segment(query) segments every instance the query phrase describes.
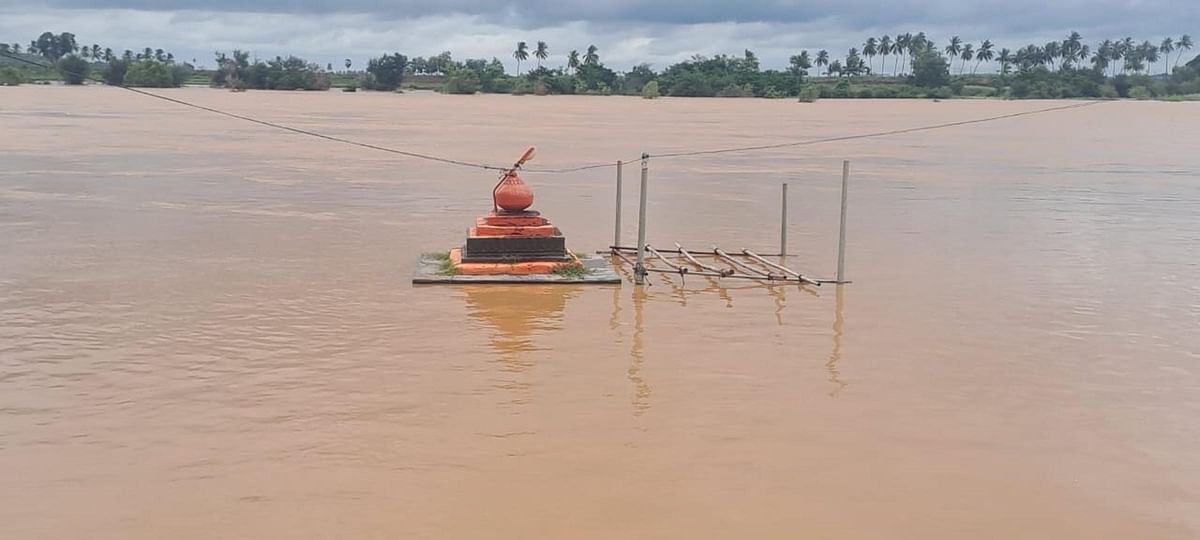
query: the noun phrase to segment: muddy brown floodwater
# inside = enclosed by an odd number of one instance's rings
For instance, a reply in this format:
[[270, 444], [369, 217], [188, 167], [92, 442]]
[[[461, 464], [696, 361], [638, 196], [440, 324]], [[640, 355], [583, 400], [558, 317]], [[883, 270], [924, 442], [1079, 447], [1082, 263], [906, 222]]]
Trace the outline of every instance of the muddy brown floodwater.
[[[1022, 538], [1185, 539], [1200, 531], [1200, 103], [1119, 102], [953, 129], [808, 147], [652, 161], [648, 230], [651, 243], [775, 250], [779, 184], [791, 184], [791, 264], [822, 277], [835, 270], [840, 161], [852, 159], [847, 287], [816, 288], [653, 278], [649, 287], [413, 287], [409, 281], [417, 254], [457, 245], [473, 219], [488, 209], [492, 172], [430, 163], [276, 131], [108, 88], [0, 87], [0, 536], [13, 539], [402, 538]], [[384, 145], [501, 165], [537, 144], [536, 167], [568, 166], [679, 150], [777, 142], [917, 126], [1049, 107], [1062, 102], [708, 100], [248, 92], [184, 89], [161, 92], [205, 105]], [[566, 175], [527, 174], [541, 211], [561, 226], [574, 250], [600, 249], [611, 240], [613, 171], [601, 169]], [[625, 238], [634, 241], [636, 198], [627, 195]]]

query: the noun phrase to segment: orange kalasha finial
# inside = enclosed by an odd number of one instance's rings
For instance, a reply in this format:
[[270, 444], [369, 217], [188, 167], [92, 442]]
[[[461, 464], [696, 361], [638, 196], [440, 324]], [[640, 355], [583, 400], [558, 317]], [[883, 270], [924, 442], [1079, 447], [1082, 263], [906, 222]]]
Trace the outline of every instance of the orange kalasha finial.
[[535, 147], [529, 147], [514, 165], [502, 175], [500, 181], [493, 190], [494, 211], [502, 210], [511, 213], [518, 213], [522, 212], [531, 206], [534, 200], [532, 191], [520, 178], [517, 171], [524, 163], [532, 159], [535, 153]]

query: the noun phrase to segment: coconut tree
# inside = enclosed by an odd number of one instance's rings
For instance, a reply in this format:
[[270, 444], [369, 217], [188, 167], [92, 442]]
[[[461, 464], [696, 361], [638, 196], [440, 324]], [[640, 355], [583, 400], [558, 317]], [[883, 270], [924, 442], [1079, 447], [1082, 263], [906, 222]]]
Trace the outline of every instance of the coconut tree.
[[906, 63], [907, 51], [908, 53], [911, 42], [911, 34], [907, 33], [903, 34], [897, 35], [893, 48], [897, 56], [897, 60], [894, 66], [894, 76], [901, 73], [899, 67], [902, 63]]
[[541, 68], [541, 62], [547, 58], [549, 49], [545, 41], [538, 41], [535, 50], [534, 55], [538, 60], [538, 67]]
[[114, 51], [110, 48], [105, 48], [103, 53], [103, 57], [104, 61], [108, 62], [112, 62], [115, 58]]
[[1136, 45], [1131, 37], [1126, 37], [1120, 41], [1117, 47], [1121, 58], [1125, 60], [1124, 64], [1122, 66], [1122, 71], [1129, 71], [1133, 64], [1136, 64], [1136, 58], [1130, 58], [1136, 55]]
[[600, 61], [598, 53], [598, 48], [593, 44], [588, 46], [588, 47], [583, 58], [583, 63], [586, 65], [597, 65]]
[[967, 43], [962, 46], [960, 57], [962, 59], [962, 63], [960, 65], [960, 76], [965, 69], [965, 64], [974, 58], [975, 53], [973, 45], [971, 43]]
[[862, 54], [867, 57], [869, 63], [871, 62], [873, 68], [873, 58], [878, 54], [878, 40], [874, 37], [869, 37], [864, 44]]
[[1007, 48], [1002, 48], [999, 52], [997, 59], [1000, 64], [1001, 69], [1000, 70], [1001, 75], [1006, 75], [1010, 72], [1010, 68], [1014, 60], [1012, 52]]
[[571, 71], [577, 70], [580, 64], [580, 59], [578, 50], [571, 50], [568, 55], [567, 60], [567, 66]]
[[789, 59], [790, 71], [795, 74], [798, 78], [802, 80], [804, 75], [807, 75], [807, 70], [812, 67], [812, 63], [808, 51], [804, 50], [798, 55], [792, 55]]
[[91, 47], [91, 55], [93, 59], [100, 59], [101, 57], [102, 49], [99, 44], [93, 44]]
[[[824, 66], [829, 66], [830, 62], [829, 53], [825, 50], [820, 50], [814, 62], [818, 69], [818, 74], [820, 74], [820, 68]], [[830, 73], [826, 70], [826, 76]]]
[[1062, 51], [1061, 44], [1055, 41], [1053, 42], [1049, 42], [1042, 48], [1046, 62], [1052, 70], [1054, 67], [1055, 60], [1062, 56]]
[[1173, 67], [1177, 67], [1179, 61], [1185, 50], [1189, 50], [1192, 49], [1193, 45], [1192, 39], [1190, 35], [1184, 33], [1178, 40], [1176, 44], [1176, 49], [1178, 53]]
[[979, 49], [975, 56], [976, 58], [976, 63], [972, 70], [972, 74], [975, 74], [981, 62], [986, 61], [990, 62], [994, 57], [993, 49], [994, 45], [990, 40], [984, 40], [981, 44]]
[[859, 50], [853, 47], [848, 50], [846, 58], [841, 70], [842, 74], [849, 76], [856, 74], [861, 63], [861, 58], [859, 55]]
[[839, 77], [843, 71], [842, 63], [838, 60], [833, 60], [829, 65], [827, 72], [827, 75], [831, 76], [835, 73], [837, 73]]
[[1094, 69], [1098, 71], [1102, 74], [1106, 71], [1110, 63], [1108, 51], [1102, 43], [1100, 47], [1090, 59]]
[[347, 57], [344, 61], [344, 65], [347, 71], [351, 69], [352, 64], [352, 60], [348, 58]]
[[1165, 37], [1159, 46], [1159, 52], [1162, 53], [1164, 60], [1164, 76], [1169, 75], [1170, 63], [1169, 65], [1170, 54], [1174, 49], [1174, 41], [1172, 37]]
[[91, 57], [91, 50], [89, 47], [86, 47], [82, 48], [79, 54], [80, 57], [86, 59]]
[[951, 61], [959, 55], [962, 51], [962, 39], [958, 36], [953, 36], [950, 40], [949, 44], [943, 49]]
[[879, 40], [878, 51], [882, 58], [881, 63], [881, 72], [886, 69], [886, 63], [887, 57], [893, 50], [893, 43], [891, 37], [888, 35], [884, 35]]
[[1076, 60], [1082, 61], [1084, 58], [1080, 54], [1082, 47], [1082, 36], [1077, 32], [1072, 32], [1067, 38], [1063, 40], [1059, 46], [1060, 54], [1063, 60], [1062, 64], [1064, 67], [1071, 64]]
[[1146, 63], [1147, 74], [1151, 66], [1160, 59], [1159, 48], [1146, 39], [1139, 47], [1140, 55]]
[[513, 56], [516, 61], [516, 66], [517, 75], [520, 76], [520, 63], [529, 57], [527, 43], [524, 41], [519, 41], [516, 48], [513, 53]]

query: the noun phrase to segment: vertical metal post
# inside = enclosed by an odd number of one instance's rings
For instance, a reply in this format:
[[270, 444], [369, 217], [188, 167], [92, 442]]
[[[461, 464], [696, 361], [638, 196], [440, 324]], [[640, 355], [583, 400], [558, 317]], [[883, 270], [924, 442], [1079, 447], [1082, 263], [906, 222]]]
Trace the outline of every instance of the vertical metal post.
[[845, 269], [846, 227], [847, 203], [850, 162], [846, 159], [843, 163], [842, 180], [840, 222], [837, 273], [837, 279], [838, 283], [845, 283], [845, 277], [844, 273]]
[[616, 189], [615, 214], [613, 246], [620, 246], [622, 207], [622, 182], [623, 162], [618, 160], [616, 164]]
[[635, 283], [639, 285], [643, 284], [646, 272], [644, 264], [645, 256], [645, 237], [647, 198], [648, 170], [648, 164], [649, 154], [643, 153], [641, 159], [641, 177], [639, 211], [638, 238], [636, 262], [634, 271], [635, 275]]
[[788, 184], [783, 182], [782, 189], [780, 243], [780, 257], [787, 257], [787, 238], [788, 216]]

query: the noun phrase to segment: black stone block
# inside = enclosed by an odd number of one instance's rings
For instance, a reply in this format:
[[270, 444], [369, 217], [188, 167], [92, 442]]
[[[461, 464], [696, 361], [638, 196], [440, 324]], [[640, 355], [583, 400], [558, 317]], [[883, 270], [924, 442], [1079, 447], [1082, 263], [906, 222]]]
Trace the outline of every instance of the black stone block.
[[565, 246], [565, 237], [560, 235], [547, 237], [468, 237], [463, 250], [463, 263], [482, 262], [515, 262], [538, 261], [557, 261], [568, 262], [572, 260]]

